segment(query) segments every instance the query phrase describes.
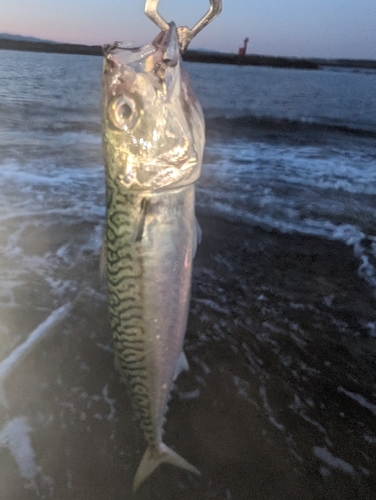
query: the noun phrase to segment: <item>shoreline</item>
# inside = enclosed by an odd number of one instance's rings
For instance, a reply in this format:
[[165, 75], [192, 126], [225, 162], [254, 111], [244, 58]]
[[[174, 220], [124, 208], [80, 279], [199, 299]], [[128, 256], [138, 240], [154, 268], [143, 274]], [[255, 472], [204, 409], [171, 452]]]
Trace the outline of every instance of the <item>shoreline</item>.
[[[184, 61], [212, 64], [222, 64], [248, 66], [264, 66], [286, 68], [318, 70], [327, 66], [347, 68], [370, 69], [376, 69], [376, 60], [330, 59], [269, 56], [252, 54], [241, 56], [237, 54], [189, 50], [182, 55]], [[63, 43], [35, 42], [0, 38], [0, 50], [9, 50], [54, 53], [99, 56], [103, 56], [103, 50], [101, 45], [90, 45]]]

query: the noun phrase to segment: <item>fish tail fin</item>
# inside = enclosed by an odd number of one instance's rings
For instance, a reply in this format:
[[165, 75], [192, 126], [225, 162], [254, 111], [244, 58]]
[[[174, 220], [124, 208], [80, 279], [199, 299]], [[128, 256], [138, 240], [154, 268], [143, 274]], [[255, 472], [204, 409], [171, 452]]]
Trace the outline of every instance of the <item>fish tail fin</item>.
[[149, 446], [146, 451], [140, 463], [135, 476], [133, 486], [133, 493], [135, 493], [140, 486], [153, 472], [161, 463], [168, 463], [175, 466], [189, 471], [198, 475], [201, 475], [197, 468], [192, 465], [187, 461], [163, 443], [160, 443], [157, 448]]

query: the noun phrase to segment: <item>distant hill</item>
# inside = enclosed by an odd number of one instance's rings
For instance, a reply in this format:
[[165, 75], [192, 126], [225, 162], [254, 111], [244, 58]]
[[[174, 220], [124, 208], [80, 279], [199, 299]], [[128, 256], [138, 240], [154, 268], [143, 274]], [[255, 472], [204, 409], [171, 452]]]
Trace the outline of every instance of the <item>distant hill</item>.
[[[187, 61], [223, 64], [256, 65], [262, 65], [280, 67], [302, 68], [311, 69], [317, 69], [318, 65], [309, 61], [301, 60], [293, 58], [281, 58], [261, 56], [248, 56], [240, 57], [235, 54], [225, 54], [214, 51], [197, 50], [195, 51], [188, 51], [183, 54], [183, 59]], [[103, 50], [102, 46], [89, 46], [81, 44], [58, 43], [56, 42], [42, 41], [33, 37], [24, 37], [11, 34], [12, 38], [7, 38], [9, 35], [5, 34], [0, 34], [0, 49], [57, 53], [92, 55], [94, 56], [98, 55], [103, 56]]]
[[95, 55], [93, 56], [103, 55], [103, 51], [101, 46], [91, 46], [80, 44], [62, 43], [39, 39], [34, 37], [27, 37], [16, 35], [10, 35], [2, 33], [4, 34], [0, 34], [0, 49], [6, 50], [27, 51], [53, 53], [78, 54], [87, 55]]
[[[249, 54], [240, 57], [238, 54], [224, 53], [202, 49], [196, 50], [188, 50], [183, 55], [183, 59], [187, 61], [196, 62], [238, 65], [268, 66], [275, 67], [305, 69], [320, 69], [325, 66], [336, 67], [354, 68], [371, 69], [376, 70], [376, 60], [336, 59], [306, 58], [266, 56], [265, 55]], [[0, 50], [13, 50], [57, 53], [91, 55], [94, 56], [103, 56], [103, 48], [99, 45], [91, 45], [64, 43], [41, 39], [34, 37], [28, 37], [4, 33], [0, 33]]]
[[55, 44], [59, 42], [57, 42], [45, 39], [42, 39], [30, 36], [24, 36], [5, 33], [0, 33], [0, 39], [5, 39], [15, 41], [34, 42], [32, 43], [38, 42]]

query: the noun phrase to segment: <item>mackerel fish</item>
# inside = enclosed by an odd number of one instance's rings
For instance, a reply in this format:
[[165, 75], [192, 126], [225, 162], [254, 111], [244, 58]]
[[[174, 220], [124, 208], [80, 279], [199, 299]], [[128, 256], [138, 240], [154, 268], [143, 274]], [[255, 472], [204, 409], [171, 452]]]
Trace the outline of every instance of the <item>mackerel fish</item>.
[[133, 487], [134, 492], [159, 464], [165, 462], [198, 474], [198, 470], [162, 442], [163, 428], [169, 395], [174, 381], [181, 371], [188, 368], [183, 348], [189, 306], [192, 265], [199, 232], [194, 213], [194, 183], [200, 175], [204, 144], [204, 122], [202, 110], [190, 87], [189, 80], [181, 65], [180, 51], [175, 24], [170, 23], [168, 31], [162, 31], [150, 45], [132, 49], [120, 47], [118, 43], [105, 47], [102, 102], [103, 110], [103, 146], [106, 168], [107, 215], [104, 254], [108, 286], [110, 319], [115, 348], [115, 364], [127, 386], [148, 447], [136, 472]]

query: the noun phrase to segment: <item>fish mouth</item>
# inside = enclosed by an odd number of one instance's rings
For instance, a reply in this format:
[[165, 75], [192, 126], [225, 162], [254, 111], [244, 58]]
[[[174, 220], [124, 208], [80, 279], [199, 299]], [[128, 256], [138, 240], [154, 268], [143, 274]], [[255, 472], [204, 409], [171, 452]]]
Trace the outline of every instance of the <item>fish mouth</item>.
[[171, 22], [169, 25], [169, 31], [163, 31], [157, 35], [152, 44], [156, 49], [157, 53], [161, 55], [161, 62], [168, 67], [172, 67], [176, 66], [179, 60], [180, 56], [180, 48], [178, 40], [177, 29], [175, 23]]

